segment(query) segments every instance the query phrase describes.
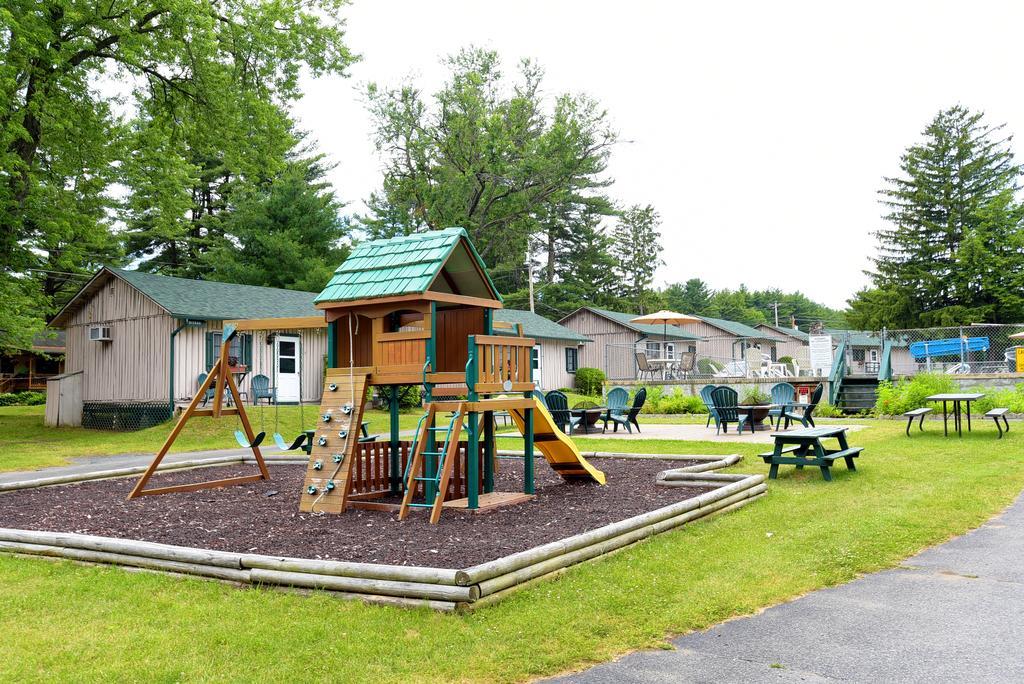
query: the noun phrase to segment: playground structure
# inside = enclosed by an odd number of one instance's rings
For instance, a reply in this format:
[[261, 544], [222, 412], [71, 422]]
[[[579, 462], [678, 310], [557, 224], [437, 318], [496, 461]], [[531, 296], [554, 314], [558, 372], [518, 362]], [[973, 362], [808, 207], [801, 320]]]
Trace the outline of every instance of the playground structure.
[[[403, 520], [413, 508], [429, 509], [431, 523], [436, 523], [444, 507], [475, 510], [525, 501], [534, 495], [533, 451], [535, 443], [550, 465], [565, 479], [589, 479], [604, 484], [604, 475], [585, 460], [570, 439], [559, 431], [542, 403], [535, 401], [531, 351], [535, 341], [520, 335], [496, 335], [492, 312], [502, 307], [501, 298], [463, 228], [451, 229], [358, 244], [316, 300], [328, 324], [328, 367], [324, 393], [300, 506], [304, 512], [342, 513], [348, 506], [391, 510], [395, 504], [376, 501], [400, 493], [399, 516]], [[494, 411], [508, 411], [524, 439], [523, 492], [496, 492], [494, 488], [495, 449]], [[385, 442], [359, 444], [353, 428], [361, 423], [365, 392], [367, 387], [378, 387], [390, 397], [390, 436]], [[398, 391], [400, 386], [422, 385], [424, 412], [411, 442], [399, 438]]]
[[[473, 511], [526, 501], [534, 496], [534, 446], [561, 477], [606, 483], [604, 474], [587, 462], [571, 439], [560, 431], [543, 403], [535, 398], [531, 352], [535, 341], [522, 335], [521, 327], [509, 334], [496, 335], [492, 312], [503, 304], [465, 230], [451, 229], [359, 244], [316, 300], [324, 317], [236, 321], [225, 327], [219, 359], [129, 497], [230, 485], [269, 478], [259, 448], [266, 432], [254, 433], [227, 363], [230, 340], [239, 331], [327, 326], [328, 352], [323, 395], [315, 430], [304, 430], [290, 445], [275, 427], [274, 441], [281, 450], [303, 449], [309, 456], [299, 510], [312, 513], [341, 513], [349, 507], [398, 511], [401, 520], [414, 508], [430, 509], [430, 521], [436, 524], [444, 507]], [[253, 450], [261, 474], [225, 480], [145, 490], [146, 484], [190, 417], [236, 415], [241, 425], [235, 436], [240, 445]], [[507, 411], [524, 439], [523, 492], [496, 492], [494, 481], [497, 453], [493, 418], [496, 411]], [[363, 441], [359, 437], [367, 391], [374, 386], [390, 397], [390, 433], [387, 441]], [[399, 438], [399, 389], [408, 385], [422, 385], [424, 411], [412, 441]], [[212, 408], [199, 408], [210, 387], [215, 387]], [[233, 407], [222, 405], [225, 386], [233, 399]]]

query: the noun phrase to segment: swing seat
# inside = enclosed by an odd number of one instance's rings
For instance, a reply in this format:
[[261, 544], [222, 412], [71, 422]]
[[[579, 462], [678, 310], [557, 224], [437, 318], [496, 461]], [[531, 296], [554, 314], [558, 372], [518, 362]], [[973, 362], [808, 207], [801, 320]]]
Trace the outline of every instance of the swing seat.
[[307, 436], [305, 433], [300, 433], [290, 446], [286, 443], [283, 437], [280, 433], [274, 433], [273, 439], [279, 449], [283, 451], [297, 450], [301, 447]]
[[234, 433], [236, 440], [242, 448], [254, 448], [259, 446], [265, 438], [265, 432], [259, 432], [250, 444], [247, 437], [244, 432], [240, 430], [236, 430]]

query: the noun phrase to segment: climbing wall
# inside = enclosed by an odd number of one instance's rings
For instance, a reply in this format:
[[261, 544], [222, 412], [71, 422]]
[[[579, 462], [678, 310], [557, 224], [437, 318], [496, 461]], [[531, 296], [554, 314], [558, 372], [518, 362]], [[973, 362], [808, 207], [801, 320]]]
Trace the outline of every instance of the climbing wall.
[[309, 461], [300, 502], [300, 511], [307, 512], [340, 514], [345, 510], [350, 486], [350, 472], [359, 442], [366, 388], [369, 376], [361, 369], [354, 369], [350, 375], [349, 368], [328, 370]]

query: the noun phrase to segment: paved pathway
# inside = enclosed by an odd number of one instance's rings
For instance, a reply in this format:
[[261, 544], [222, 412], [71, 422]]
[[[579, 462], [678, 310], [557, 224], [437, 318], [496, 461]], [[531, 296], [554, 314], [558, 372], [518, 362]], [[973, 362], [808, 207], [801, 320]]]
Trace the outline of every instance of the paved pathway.
[[[20, 481], [65, 475], [90, 473], [100, 470], [110, 470], [135, 466], [147, 466], [153, 459], [154, 453], [128, 454], [106, 456], [74, 457], [69, 465], [51, 467], [28, 471], [13, 471], [0, 473], [0, 483]], [[241, 456], [252, 452], [248, 449], [239, 449], [214, 450], [168, 454], [164, 459], [164, 463], [197, 459], [228, 456]]]
[[[644, 423], [642, 415], [640, 419], [642, 432], [627, 433], [622, 427], [617, 432], [610, 429], [602, 434], [600, 424], [596, 430], [589, 433], [580, 431], [574, 432], [573, 437], [586, 438], [599, 438], [632, 440], [655, 439], [719, 442], [770, 443], [775, 441], [770, 435], [777, 431], [773, 429], [751, 433], [746, 429], [742, 434], [737, 434], [735, 425], [730, 425], [729, 432], [716, 434], [715, 426], [706, 427], [702, 424], [678, 424]], [[828, 426], [840, 424], [852, 432], [864, 429], [865, 425], [847, 424], [827, 422]], [[803, 428], [798, 424], [790, 430]]]
[[674, 639], [675, 651], [640, 652], [561, 680], [590, 683], [667, 682], [804, 682], [829, 681], [878, 682], [1024, 682], [1024, 523], [1024, 500], [1021, 496], [1007, 511], [970, 533], [907, 560], [902, 567], [869, 575], [840, 587], [818, 591], [750, 617], [729, 621], [707, 631]]

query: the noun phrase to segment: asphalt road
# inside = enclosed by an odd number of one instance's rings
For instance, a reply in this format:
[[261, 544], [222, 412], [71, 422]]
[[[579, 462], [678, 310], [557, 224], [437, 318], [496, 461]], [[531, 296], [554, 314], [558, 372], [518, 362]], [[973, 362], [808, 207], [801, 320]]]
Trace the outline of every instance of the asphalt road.
[[822, 590], [755, 615], [723, 623], [706, 631], [674, 639], [675, 651], [640, 652], [556, 681], [590, 683], [685, 682], [810, 682], [822, 681], [885, 682], [1022, 682], [1024, 673], [1024, 498], [1019, 498], [1007, 511], [970, 533], [908, 559], [900, 568], [869, 575], [839, 587]]

